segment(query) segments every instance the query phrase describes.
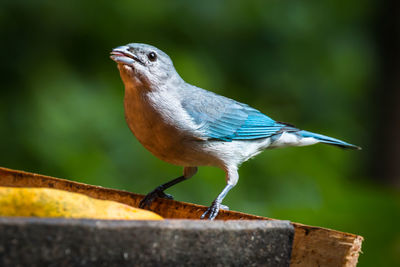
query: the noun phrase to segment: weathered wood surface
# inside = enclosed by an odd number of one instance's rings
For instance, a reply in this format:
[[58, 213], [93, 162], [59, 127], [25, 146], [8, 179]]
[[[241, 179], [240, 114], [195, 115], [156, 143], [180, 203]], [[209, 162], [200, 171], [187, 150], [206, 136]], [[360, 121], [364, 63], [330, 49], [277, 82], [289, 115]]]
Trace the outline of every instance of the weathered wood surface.
[[[297, 223], [292, 223], [295, 228], [295, 234], [292, 252], [291, 266], [297, 267], [328, 266], [344, 266], [349, 267], [357, 265], [358, 258], [361, 248], [363, 237], [356, 235], [319, 227], [309, 226]], [[42, 187], [60, 189], [84, 194], [91, 197], [99, 199], [111, 200], [137, 207], [143, 195], [112, 189], [84, 184], [37, 174], [13, 170], [0, 167], [0, 186], [27, 187]], [[151, 209], [165, 218], [172, 219], [198, 219], [207, 207], [194, 204], [165, 199], [156, 199], [152, 204]], [[216, 219], [222, 220], [274, 220], [269, 218], [231, 211], [226, 211], [222, 210]]]

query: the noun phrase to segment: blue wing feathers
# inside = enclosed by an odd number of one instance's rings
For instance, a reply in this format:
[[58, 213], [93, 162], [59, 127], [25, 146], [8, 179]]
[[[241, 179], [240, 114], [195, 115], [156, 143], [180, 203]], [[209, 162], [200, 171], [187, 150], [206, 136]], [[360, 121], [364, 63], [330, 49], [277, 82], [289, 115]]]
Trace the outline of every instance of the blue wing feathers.
[[285, 125], [276, 122], [272, 119], [247, 105], [219, 96], [213, 95], [208, 97], [186, 100], [181, 105], [199, 126], [199, 130], [203, 131], [206, 138], [224, 140], [222, 141], [243, 140], [256, 139], [269, 137], [280, 132]]
[[[232, 119], [227, 116], [223, 116], [215, 122], [208, 124], [208, 130], [213, 133], [213, 138], [228, 140], [243, 140], [264, 138], [269, 137], [277, 133], [281, 130], [284, 125], [278, 124], [273, 120], [259, 112], [256, 116], [252, 115], [248, 115], [247, 117], [240, 119]], [[257, 110], [250, 110], [249, 108], [244, 109], [253, 113]]]
[[302, 137], [312, 137], [323, 143], [334, 145], [344, 148], [360, 149], [359, 147], [334, 138], [306, 131], [302, 131], [291, 125], [273, 120], [259, 111], [247, 105], [196, 87], [191, 86], [180, 92], [188, 97], [183, 97], [181, 103], [183, 108], [191, 118], [198, 126], [198, 130], [203, 134], [205, 139], [214, 139], [226, 141], [239, 140], [250, 140], [277, 136], [284, 132], [293, 132]]

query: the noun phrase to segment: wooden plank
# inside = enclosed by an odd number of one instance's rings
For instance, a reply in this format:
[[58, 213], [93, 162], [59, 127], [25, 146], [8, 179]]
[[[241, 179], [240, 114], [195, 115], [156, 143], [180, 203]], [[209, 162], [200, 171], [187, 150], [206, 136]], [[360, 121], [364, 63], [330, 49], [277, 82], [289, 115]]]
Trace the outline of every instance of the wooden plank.
[[[297, 223], [292, 223], [295, 228], [295, 234], [292, 252], [291, 266], [296, 267], [331, 266], [344, 266], [349, 267], [356, 266], [361, 248], [363, 237], [356, 235], [319, 227], [309, 226]], [[84, 194], [93, 198], [111, 200], [137, 207], [143, 195], [132, 193], [125, 191], [105, 188], [42, 175], [8, 169], [0, 167], [0, 186], [25, 187], [42, 187], [59, 189]], [[152, 204], [151, 209], [165, 218], [172, 219], [198, 219], [207, 207], [194, 204], [165, 199], [156, 199]], [[232, 211], [224, 211], [222, 210], [216, 219], [223, 220], [274, 220], [269, 218]]]

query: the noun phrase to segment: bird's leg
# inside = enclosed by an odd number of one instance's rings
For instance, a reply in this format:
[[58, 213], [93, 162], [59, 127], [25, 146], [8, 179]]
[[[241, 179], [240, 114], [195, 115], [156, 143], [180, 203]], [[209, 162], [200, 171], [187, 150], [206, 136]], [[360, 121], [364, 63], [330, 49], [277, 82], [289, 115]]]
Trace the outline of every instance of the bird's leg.
[[150, 206], [154, 199], [158, 197], [160, 198], [173, 199], [172, 195], [171, 195], [164, 193], [164, 190], [186, 179], [183, 175], [179, 177], [174, 179], [168, 182], [157, 187], [152, 191], [149, 193], [140, 201], [139, 208], [145, 208]]
[[208, 219], [210, 220], [214, 220], [218, 214], [220, 209], [226, 210], [230, 209], [226, 206], [221, 204], [223, 199], [224, 199], [227, 194], [236, 184], [239, 178], [236, 167], [233, 167], [227, 170], [227, 184], [222, 191], [212, 203], [210, 207], [204, 212], [200, 218], [203, 219], [208, 215]]
[[181, 176], [161, 185], [157, 187], [152, 191], [145, 196], [140, 202], [139, 204], [139, 208], [145, 208], [150, 207], [150, 206], [154, 199], [158, 197], [160, 198], [173, 199], [173, 196], [165, 193], [164, 191], [168, 188], [189, 178], [193, 176], [197, 171], [197, 167], [185, 167], [184, 170], [184, 175]]
[[233, 188], [234, 186], [230, 184], [227, 184], [223, 190], [218, 196], [212, 203], [210, 207], [202, 214], [201, 219], [207, 218], [206, 217], [208, 213], [208, 219], [213, 221], [218, 214], [220, 209], [228, 210], [230, 209], [226, 206], [221, 204], [223, 202], [222, 201], [229, 191], [229, 190]]

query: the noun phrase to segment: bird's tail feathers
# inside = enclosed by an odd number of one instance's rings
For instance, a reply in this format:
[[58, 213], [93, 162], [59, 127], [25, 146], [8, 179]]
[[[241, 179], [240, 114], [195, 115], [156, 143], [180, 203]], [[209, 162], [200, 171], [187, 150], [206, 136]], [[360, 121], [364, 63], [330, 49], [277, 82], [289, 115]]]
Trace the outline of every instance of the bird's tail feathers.
[[319, 142], [337, 146], [341, 148], [348, 149], [352, 149], [361, 150], [361, 147], [342, 141], [338, 139], [333, 138], [323, 135], [315, 133], [302, 130], [297, 133], [306, 138], [309, 137], [317, 139]]

